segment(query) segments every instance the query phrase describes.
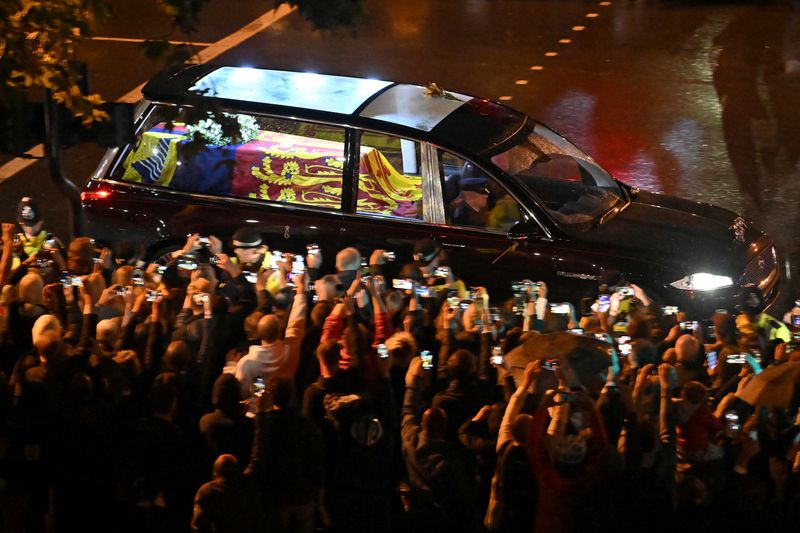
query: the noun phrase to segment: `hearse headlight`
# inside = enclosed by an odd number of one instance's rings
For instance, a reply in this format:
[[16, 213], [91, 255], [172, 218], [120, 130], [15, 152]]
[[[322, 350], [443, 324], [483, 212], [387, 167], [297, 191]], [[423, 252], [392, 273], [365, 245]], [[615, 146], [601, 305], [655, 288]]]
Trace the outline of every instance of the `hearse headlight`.
[[702, 272], [689, 275], [670, 284], [674, 287], [683, 290], [709, 291], [732, 286], [734, 282], [730, 277]]

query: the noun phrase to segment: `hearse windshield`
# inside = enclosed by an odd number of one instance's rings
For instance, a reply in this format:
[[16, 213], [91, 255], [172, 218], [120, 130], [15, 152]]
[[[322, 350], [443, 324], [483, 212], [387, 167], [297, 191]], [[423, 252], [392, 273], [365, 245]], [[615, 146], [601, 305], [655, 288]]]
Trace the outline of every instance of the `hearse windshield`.
[[625, 199], [625, 195], [616, 181], [589, 156], [558, 134], [538, 123], [532, 122], [533, 126], [526, 128], [517, 135], [516, 144], [491, 158], [495, 165], [518, 180], [538, 197], [555, 221], [567, 225], [588, 228], [601, 221], [601, 217], [617, 204]]

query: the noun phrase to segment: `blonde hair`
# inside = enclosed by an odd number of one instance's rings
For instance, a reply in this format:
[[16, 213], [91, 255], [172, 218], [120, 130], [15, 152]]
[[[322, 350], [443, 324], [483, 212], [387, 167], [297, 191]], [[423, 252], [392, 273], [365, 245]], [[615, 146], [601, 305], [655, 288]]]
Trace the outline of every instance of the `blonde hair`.
[[43, 300], [43, 293], [42, 295], [44, 284], [43, 279], [37, 274], [29, 271], [20, 281], [17, 287], [17, 301], [22, 303], [37, 304], [41, 304]]
[[115, 270], [112, 276], [112, 284], [116, 284], [122, 286], [127, 286], [131, 285], [133, 275], [134, 267], [130, 265], [125, 265], [120, 267]]

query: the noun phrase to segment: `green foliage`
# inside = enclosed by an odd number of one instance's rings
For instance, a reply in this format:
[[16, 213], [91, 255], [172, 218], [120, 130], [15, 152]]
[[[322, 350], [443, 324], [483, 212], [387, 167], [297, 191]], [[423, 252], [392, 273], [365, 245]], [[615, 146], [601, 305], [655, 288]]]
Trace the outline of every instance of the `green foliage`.
[[[103, 101], [99, 94], [84, 94], [81, 90], [81, 71], [75, 67], [78, 45], [81, 39], [89, 36], [92, 25], [112, 15], [110, 0], [0, 0], [0, 100], [7, 109], [30, 98], [39, 99], [42, 88], [51, 91], [54, 99], [68, 109], [86, 125], [109, 118], [101, 107]], [[276, 6], [285, 3], [298, 7], [299, 12], [319, 28], [331, 28], [339, 26], [351, 26], [362, 14], [361, 0], [274, 0]], [[191, 35], [196, 32], [201, 10], [209, 0], [158, 0], [161, 10], [172, 19], [173, 27], [191, 40]], [[146, 58], [161, 60], [169, 68], [192, 62], [197, 51], [189, 44], [172, 45], [166, 41], [148, 41], [143, 44]], [[219, 111], [206, 109], [199, 112], [212, 114], [226, 131], [239, 123], [226, 117], [217, 116]]]
[[56, 101], [62, 104], [87, 123], [105, 118], [106, 114], [99, 108], [103, 101], [98, 94], [82, 94], [80, 88], [81, 72], [75, 68], [76, 49], [78, 41], [87, 33], [91, 21], [101, 19], [108, 15], [110, 8], [106, 0], [64, 0], [54, 1], [22, 0], [0, 0], [0, 85], [0, 98], [4, 101], [14, 101], [35, 88], [49, 89]]

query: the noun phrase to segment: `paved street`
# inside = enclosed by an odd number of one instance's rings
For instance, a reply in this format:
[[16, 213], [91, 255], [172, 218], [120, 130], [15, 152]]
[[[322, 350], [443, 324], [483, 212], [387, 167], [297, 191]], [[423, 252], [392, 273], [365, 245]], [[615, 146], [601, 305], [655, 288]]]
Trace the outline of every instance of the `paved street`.
[[[726, 2], [453, 0], [391, 2], [365, 1], [366, 18], [352, 31], [318, 32], [295, 11], [253, 34], [238, 31], [263, 15], [272, 2], [248, 0], [212, 1], [204, 12], [198, 33], [189, 37], [172, 32], [167, 20], [157, 15], [154, 0], [133, 3], [117, 1], [114, 19], [95, 30], [96, 40], [88, 41], [80, 53], [90, 66], [92, 87], [111, 100], [123, 97], [156, 72], [160, 65], [144, 58], [139, 40], [161, 38], [196, 41], [198, 50], [223, 51], [211, 62], [370, 77], [426, 84], [433, 81], [449, 90], [503, 100], [552, 126], [575, 141], [623, 181], [645, 189], [670, 193], [727, 207], [754, 219], [774, 237], [784, 255], [800, 256], [800, 183], [797, 164], [800, 142], [795, 110], [800, 84], [800, 12], [788, 0], [759, 5]], [[39, 197], [50, 219], [61, 220], [65, 204], [48, 181], [44, 163], [36, 163], [0, 182], [0, 218], [11, 219], [17, 199], [25, 193]], [[80, 185], [87, 179], [102, 152], [98, 147], [86, 146], [69, 150], [66, 171]], [[221, 41], [234, 34], [233, 44]]]

